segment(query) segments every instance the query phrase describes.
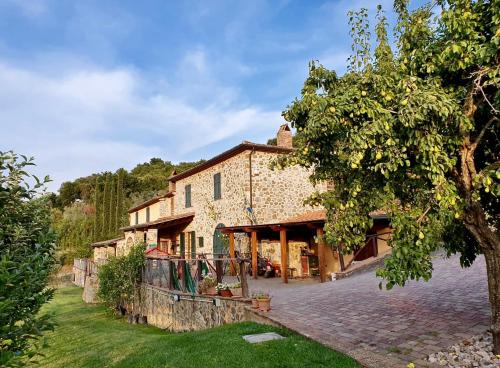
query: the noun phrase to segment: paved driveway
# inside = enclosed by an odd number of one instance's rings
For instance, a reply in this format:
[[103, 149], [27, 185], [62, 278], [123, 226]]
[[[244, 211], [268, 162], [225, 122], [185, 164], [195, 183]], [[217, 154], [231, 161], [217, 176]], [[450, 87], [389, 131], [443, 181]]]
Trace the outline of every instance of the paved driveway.
[[320, 284], [305, 284], [297, 283], [275, 288], [276, 283], [269, 287], [273, 295], [272, 310], [268, 314], [270, 318], [289, 328], [299, 332], [354, 357], [367, 367], [406, 367], [407, 362], [414, 362], [418, 368], [426, 366], [425, 359], [429, 354], [441, 350], [488, 328], [490, 314], [488, 300], [486, 275], [484, 259], [480, 257], [470, 269], [461, 269], [457, 256], [447, 259], [437, 255], [434, 260], [434, 276], [429, 282], [410, 282], [405, 288], [397, 287], [390, 291], [380, 290], [373, 269], [369, 270], [346, 279]]

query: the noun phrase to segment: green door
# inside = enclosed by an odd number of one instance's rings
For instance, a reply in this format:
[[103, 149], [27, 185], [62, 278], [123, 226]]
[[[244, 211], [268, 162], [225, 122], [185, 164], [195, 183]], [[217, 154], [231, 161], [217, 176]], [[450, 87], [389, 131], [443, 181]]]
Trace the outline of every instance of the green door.
[[228, 244], [227, 237], [223, 235], [219, 229], [222, 227], [225, 227], [225, 225], [221, 223], [219, 224], [218, 224], [214, 232], [213, 239], [213, 248], [214, 258], [217, 258], [228, 254]]

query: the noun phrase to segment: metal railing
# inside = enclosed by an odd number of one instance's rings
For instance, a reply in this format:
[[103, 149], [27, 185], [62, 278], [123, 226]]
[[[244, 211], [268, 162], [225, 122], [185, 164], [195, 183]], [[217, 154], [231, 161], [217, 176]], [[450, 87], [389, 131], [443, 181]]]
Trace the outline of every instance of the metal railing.
[[212, 277], [216, 279], [217, 283], [229, 283], [227, 284], [241, 283], [241, 291], [243, 297], [248, 297], [247, 276], [247, 267], [248, 259], [240, 258], [231, 258], [226, 256], [214, 257], [209, 257], [199, 254], [197, 258], [189, 258], [169, 257], [155, 258], [147, 257], [142, 275], [142, 282], [152, 286], [194, 294], [201, 294], [200, 285], [206, 277]]

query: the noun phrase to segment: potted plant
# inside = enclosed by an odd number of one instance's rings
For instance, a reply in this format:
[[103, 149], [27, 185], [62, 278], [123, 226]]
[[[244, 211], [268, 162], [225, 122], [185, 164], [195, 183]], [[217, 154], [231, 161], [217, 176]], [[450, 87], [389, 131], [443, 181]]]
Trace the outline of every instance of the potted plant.
[[258, 301], [256, 296], [260, 294], [258, 292], [254, 292], [253, 294], [252, 292], [251, 302], [252, 300], [252, 308], [254, 309], [258, 309], [259, 307]]
[[216, 295], [217, 293], [216, 287], [217, 285], [217, 281], [213, 276], [209, 275], [207, 275], [201, 282], [199, 285], [199, 290], [201, 294], [212, 295]]
[[258, 303], [259, 310], [263, 312], [266, 312], [270, 310], [271, 297], [270, 297], [269, 293], [261, 293], [256, 296]]
[[215, 288], [218, 294], [223, 297], [232, 297], [232, 294], [230, 289], [229, 284], [225, 283], [219, 283]]
[[241, 283], [239, 282], [234, 282], [236, 283], [229, 284], [230, 292], [231, 290], [232, 295], [238, 297], [242, 297], [242, 290]]

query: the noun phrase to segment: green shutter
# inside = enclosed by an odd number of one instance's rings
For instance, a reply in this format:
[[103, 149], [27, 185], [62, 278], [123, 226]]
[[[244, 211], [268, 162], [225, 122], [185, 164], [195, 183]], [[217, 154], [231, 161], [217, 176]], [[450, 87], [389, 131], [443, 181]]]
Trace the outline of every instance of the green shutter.
[[181, 232], [180, 235], [180, 254], [181, 258], [184, 258], [185, 256], [185, 233]]
[[150, 209], [148, 206], [146, 209], [146, 222], [149, 222], [150, 220]]
[[204, 238], [202, 237], [198, 237], [198, 248], [203, 248], [204, 246]]
[[214, 200], [221, 199], [221, 175], [220, 173], [216, 173], [215, 175], [214, 173]]
[[135, 212], [135, 224], [137, 225], [139, 220], [138, 219], [138, 212]]
[[185, 188], [185, 206], [186, 208], [191, 207], [191, 185], [186, 185]]
[[192, 259], [196, 258], [196, 240], [195, 231], [192, 231], [191, 234], [191, 257]]

